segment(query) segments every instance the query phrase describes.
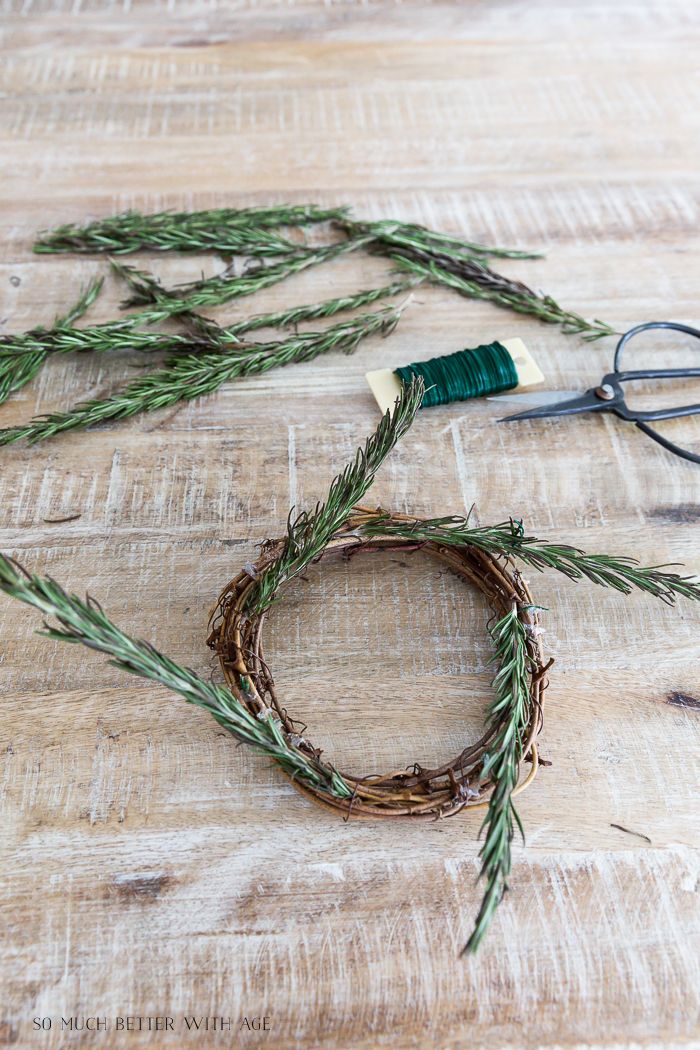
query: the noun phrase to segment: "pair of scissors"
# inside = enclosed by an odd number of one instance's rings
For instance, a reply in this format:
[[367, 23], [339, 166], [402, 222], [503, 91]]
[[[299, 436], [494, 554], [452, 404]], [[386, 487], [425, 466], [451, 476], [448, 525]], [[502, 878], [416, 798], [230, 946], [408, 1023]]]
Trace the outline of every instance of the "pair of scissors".
[[660, 369], [625, 371], [620, 368], [623, 349], [639, 333], [653, 329], [669, 329], [685, 333], [700, 339], [700, 330], [681, 324], [670, 322], [649, 322], [632, 328], [621, 337], [616, 347], [612, 371], [603, 376], [599, 384], [583, 393], [562, 391], [525, 393], [495, 397], [490, 400], [518, 402], [537, 406], [499, 420], [504, 422], [565, 416], [590, 412], [611, 412], [621, 419], [633, 423], [648, 436], [672, 453], [692, 462], [700, 463], [700, 454], [682, 448], [662, 435], [650, 426], [652, 422], [700, 414], [700, 404], [648, 411], [632, 411], [625, 402], [623, 383], [640, 380], [700, 377], [700, 368]]

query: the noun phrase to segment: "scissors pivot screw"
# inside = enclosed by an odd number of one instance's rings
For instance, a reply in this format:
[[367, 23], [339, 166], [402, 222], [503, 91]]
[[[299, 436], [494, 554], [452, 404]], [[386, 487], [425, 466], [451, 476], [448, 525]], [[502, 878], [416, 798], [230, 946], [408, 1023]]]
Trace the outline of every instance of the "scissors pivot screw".
[[595, 389], [594, 394], [600, 399], [606, 401], [612, 400], [615, 396], [615, 392], [612, 386], [608, 384], [603, 384]]

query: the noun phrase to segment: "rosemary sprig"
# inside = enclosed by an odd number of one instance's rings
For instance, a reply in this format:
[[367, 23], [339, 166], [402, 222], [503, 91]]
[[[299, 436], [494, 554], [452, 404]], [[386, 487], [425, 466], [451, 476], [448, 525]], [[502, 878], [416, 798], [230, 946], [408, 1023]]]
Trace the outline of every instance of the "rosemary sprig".
[[542, 258], [541, 254], [523, 250], [503, 248], [483, 245], [478, 243], [435, 231], [421, 225], [391, 220], [384, 220], [372, 222], [355, 222], [346, 219], [335, 221], [334, 225], [354, 237], [370, 234], [386, 247], [392, 247], [423, 251], [443, 251], [456, 258], [493, 257], [520, 259], [533, 259]]
[[373, 233], [375, 240], [372, 248], [388, 256], [401, 269], [452, 288], [465, 296], [490, 301], [519, 313], [530, 314], [547, 323], [559, 324], [565, 333], [580, 333], [588, 341], [617, 333], [607, 324], [598, 320], [590, 321], [571, 311], [563, 310], [552, 297], [539, 295], [522, 282], [512, 280], [494, 272], [483, 261], [488, 257], [524, 259], [542, 257], [536, 253], [487, 246], [435, 232], [419, 225], [386, 220], [363, 224], [340, 219], [335, 224], [354, 237]]
[[356, 310], [381, 300], [408, 292], [422, 282], [420, 278], [411, 278], [394, 281], [383, 286], [321, 301], [317, 303], [288, 308], [265, 314], [260, 314], [229, 325], [220, 327], [210, 320], [206, 319], [207, 333], [213, 333], [224, 345], [246, 333], [263, 328], [284, 328], [295, 327], [301, 323], [329, 318], [341, 312]]
[[221, 351], [174, 356], [161, 368], [150, 371], [107, 398], [79, 402], [71, 411], [38, 417], [27, 424], [0, 430], [0, 446], [23, 440], [33, 443], [49, 438], [59, 433], [170, 406], [181, 400], [189, 400], [217, 389], [225, 382], [238, 377], [261, 373], [296, 362], [309, 361], [329, 351], [353, 352], [361, 340], [373, 334], [388, 334], [395, 326], [400, 316], [400, 308], [389, 308], [341, 322], [320, 332], [297, 333], [281, 341], [265, 343], [235, 343], [225, 352]]
[[242, 334], [264, 328], [289, 328], [305, 322], [329, 318], [341, 312], [359, 309], [381, 300], [407, 292], [422, 282], [418, 278], [393, 281], [388, 285], [318, 302], [256, 315], [225, 326], [200, 315], [193, 315], [188, 319], [193, 334], [167, 333], [141, 331], [135, 327], [139, 315], [108, 323], [82, 328], [58, 327], [42, 332], [37, 330], [8, 338], [5, 343], [0, 343], [0, 363], [3, 358], [35, 353], [37, 349], [58, 353], [81, 352], [105, 352], [117, 350], [197, 352], [203, 350], [227, 350]]
[[20, 389], [34, 378], [41, 368], [46, 358], [46, 354], [42, 351], [35, 351], [24, 354], [17, 358], [0, 359], [0, 403], [4, 402], [12, 393]]
[[58, 316], [53, 327], [66, 327], [71, 326], [78, 320], [82, 318], [101, 293], [104, 281], [104, 277], [98, 277], [89, 282], [89, 283], [76, 302], [66, 313]]
[[182, 321], [186, 319], [194, 337], [213, 350], [226, 350], [244, 334], [264, 328], [291, 328], [305, 322], [327, 319], [341, 312], [356, 310], [372, 304], [384, 298], [392, 297], [411, 290], [422, 282], [420, 278], [410, 278], [391, 282], [387, 285], [313, 303], [253, 316], [223, 327], [216, 322], [199, 314], [182, 315]]
[[404, 538], [459, 545], [468, 544], [495, 555], [517, 558], [540, 571], [546, 568], [555, 569], [574, 581], [583, 579], [625, 594], [637, 589], [672, 605], [678, 596], [700, 602], [700, 579], [662, 571], [666, 566], [642, 566], [633, 557], [602, 554], [590, 554], [570, 545], [550, 543], [525, 534], [521, 522], [514, 520], [480, 528], [470, 527], [467, 519], [455, 516], [398, 525], [385, 525], [380, 517], [362, 525], [364, 535], [390, 535]]
[[48, 355], [54, 353], [89, 352], [102, 353], [123, 350], [149, 351], [174, 350], [183, 347], [195, 350], [200, 342], [193, 337], [174, 333], [143, 331], [136, 327], [137, 317], [129, 317], [118, 321], [77, 328], [60, 326], [44, 331], [34, 331], [10, 337], [0, 345], [0, 362], [40, 352]]
[[57, 318], [52, 329], [48, 330], [38, 327], [26, 333], [20, 338], [25, 341], [24, 346], [26, 352], [19, 357], [12, 351], [17, 337], [9, 336], [0, 338], [0, 403], [4, 402], [11, 393], [17, 391], [34, 377], [42, 367], [47, 355], [46, 343], [50, 341], [57, 330], [72, 332], [74, 323], [84, 315], [100, 294], [103, 284], [103, 278], [98, 278], [90, 282], [77, 301], [64, 315]]
[[[190, 313], [205, 307], [219, 305], [237, 298], [256, 293], [312, 266], [319, 265], [358, 249], [368, 243], [368, 239], [359, 238], [308, 250], [283, 258], [274, 264], [252, 266], [237, 276], [230, 267], [220, 274], [176, 287], [168, 290], [142, 280], [142, 271], [131, 272], [135, 290], [133, 295], [125, 302], [126, 306], [153, 304], [139, 315], [141, 322], [152, 324], [181, 313]], [[122, 273], [125, 278], [132, 268], [123, 267]]]
[[533, 316], [545, 323], [559, 325], [566, 334], [580, 334], [587, 341], [593, 341], [603, 337], [618, 334], [610, 325], [597, 319], [589, 321], [578, 314], [563, 308], [550, 296], [540, 295], [521, 282], [506, 278], [496, 273], [476, 259], [457, 259], [441, 252], [430, 253], [420, 249], [396, 249], [390, 252], [391, 259], [401, 270], [453, 289], [470, 298], [489, 301], [518, 313]]
[[530, 678], [525, 629], [515, 606], [492, 627], [491, 633], [495, 650], [493, 659], [499, 666], [493, 682], [495, 697], [489, 708], [487, 727], [495, 730], [489, 752], [490, 762], [485, 758], [482, 776], [489, 775], [494, 783], [484, 824], [487, 832], [480, 855], [482, 863], [481, 874], [486, 880], [486, 888], [473, 930], [462, 953], [475, 953], [489, 926], [495, 911], [508, 887], [507, 880], [511, 870], [511, 847], [516, 821], [524, 838], [524, 831], [512, 799], [513, 791], [517, 785], [530, 713]]
[[315, 787], [323, 787], [339, 797], [350, 797], [350, 789], [337, 772], [319, 762], [311, 761], [292, 745], [276, 718], [258, 719], [227, 689], [203, 680], [194, 671], [179, 665], [161, 653], [149, 643], [129, 636], [114, 625], [97, 602], [88, 596], [85, 601], [68, 593], [53, 579], [27, 573], [19, 564], [0, 554], [0, 590], [13, 597], [38, 609], [41, 613], [58, 621], [58, 626], [45, 625], [44, 636], [55, 640], [81, 644], [109, 656], [111, 664], [130, 673], [155, 682], [180, 695], [188, 702], [209, 712], [218, 723], [235, 737], [258, 751], [275, 759], [290, 774]]
[[[129, 253], [139, 249], [187, 251], [211, 250], [224, 252], [228, 254], [256, 257], [277, 256], [307, 250], [306, 245], [289, 239], [271, 228], [256, 225], [235, 223], [227, 226], [208, 229], [190, 224], [153, 230], [150, 235], [141, 242], [136, 239], [128, 240], [112, 251], [116, 255]], [[108, 251], [107, 247], [98, 250]]]
[[416, 377], [404, 387], [393, 411], [384, 415], [375, 432], [357, 452], [353, 461], [333, 480], [326, 501], [317, 505], [313, 513], [303, 511], [294, 519], [289, 516], [285, 546], [279, 557], [261, 577], [252, 591], [248, 607], [254, 613], [260, 613], [270, 605], [281, 584], [298, 574], [323, 551], [329, 540], [345, 522], [353, 508], [370, 486], [378, 469], [397, 442], [410, 427], [423, 397], [424, 385], [421, 377]]
[[311, 224], [344, 217], [345, 209], [322, 209], [313, 205], [283, 206], [237, 209], [225, 208], [191, 212], [166, 212], [147, 214], [132, 211], [83, 225], [75, 224], [62, 225], [41, 235], [33, 247], [36, 253], [78, 252], [122, 254], [144, 249], [160, 251], [174, 250], [185, 252], [204, 250], [215, 250], [228, 253], [274, 254], [275, 236], [268, 240], [266, 231], [282, 226]]

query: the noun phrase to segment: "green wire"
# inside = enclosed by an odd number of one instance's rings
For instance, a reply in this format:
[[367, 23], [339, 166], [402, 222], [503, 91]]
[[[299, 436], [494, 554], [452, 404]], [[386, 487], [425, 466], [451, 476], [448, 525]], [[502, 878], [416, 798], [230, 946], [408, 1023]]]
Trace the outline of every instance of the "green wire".
[[414, 376], [421, 376], [425, 383], [425, 393], [420, 407], [424, 408], [479, 397], [514, 388], [519, 382], [515, 364], [511, 356], [502, 344], [496, 341], [452, 354], [412, 364], [395, 370], [404, 385], [410, 383]]

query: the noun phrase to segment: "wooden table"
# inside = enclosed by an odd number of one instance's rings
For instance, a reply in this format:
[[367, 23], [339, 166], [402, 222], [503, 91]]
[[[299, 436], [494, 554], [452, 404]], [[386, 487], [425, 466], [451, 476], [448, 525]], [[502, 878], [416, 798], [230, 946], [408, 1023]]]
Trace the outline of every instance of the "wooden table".
[[[511, 889], [477, 958], [457, 958], [478, 906], [478, 813], [437, 824], [346, 824], [303, 800], [270, 763], [235, 746], [207, 715], [89, 654], [36, 637], [37, 615], [4, 599], [0, 603], [3, 733], [4, 945], [0, 1043], [24, 1048], [232, 1046], [375, 1048], [699, 1046], [697, 752], [700, 706], [698, 609], [613, 594], [549, 574], [530, 576], [546, 615], [548, 649], [555, 657], [541, 754], [551, 762], [520, 800], [528, 845], [516, 845]], [[104, 258], [31, 255], [36, 229], [133, 207], [149, 210], [282, 201], [351, 204], [359, 216], [413, 219], [483, 240], [545, 249], [546, 259], [502, 266], [579, 312], [625, 326], [656, 317], [698, 323], [698, 11], [692, 2], [371, 3], [25, 3], [3, 7], [1, 331], [48, 323], [107, 262]], [[390, 340], [230, 386], [196, 403], [37, 446], [0, 449], [0, 544], [27, 564], [101, 600], [118, 622], [208, 675], [207, 614], [218, 590], [266, 537], [281, 534], [290, 504], [309, 508], [378, 420], [362, 374], [516, 333], [526, 340], [555, 389], [590, 385], [612, 360], [611, 339], [594, 345], [439, 289], [421, 289]], [[268, 647], [282, 696], [339, 766], [367, 771], [448, 757], [477, 732], [489, 698], [489, 650], [481, 601], [419, 553], [393, 562], [387, 553], [310, 571], [271, 618]], [[519, 515], [542, 537], [699, 569], [700, 473], [612, 418], [499, 427], [497, 406], [475, 401], [426, 412], [380, 474], [371, 501], [420, 514], [465, 513], [484, 524]], [[58, 358], [0, 410], [2, 426], [105, 392], [143, 368], [142, 356]], [[368, 287], [386, 272], [380, 260], [357, 256], [290, 281], [219, 315], [229, 317]], [[170, 283], [217, 269], [217, 258], [135, 257]], [[116, 1017], [173, 1017], [174, 1031], [118, 1032]], [[183, 1016], [232, 1018], [232, 1032], [186, 1033]], [[114, 318], [122, 289], [112, 277], [90, 319]], [[107, 1032], [61, 1032], [61, 1018], [106, 1017]], [[268, 1016], [269, 1032], [240, 1028]]]

